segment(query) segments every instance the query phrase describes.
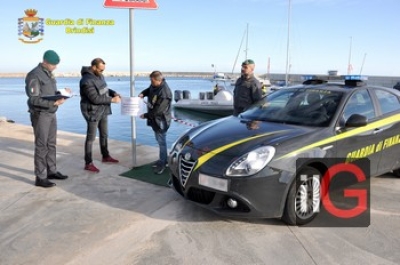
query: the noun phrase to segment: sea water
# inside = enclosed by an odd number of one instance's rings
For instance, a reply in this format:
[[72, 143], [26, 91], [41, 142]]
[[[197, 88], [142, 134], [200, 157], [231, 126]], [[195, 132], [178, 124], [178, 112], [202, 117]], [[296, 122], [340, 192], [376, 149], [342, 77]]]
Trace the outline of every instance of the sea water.
[[[108, 120], [109, 126], [109, 138], [122, 141], [131, 142], [135, 139], [137, 144], [141, 144], [153, 146], [158, 146], [152, 129], [146, 124], [146, 120], [139, 118], [121, 114], [121, 104], [112, 104], [112, 115], [110, 115]], [[31, 126], [27, 105], [27, 97], [25, 93], [25, 87], [24, 78], [0, 78], [0, 115], [18, 123]], [[74, 96], [68, 99], [64, 104], [60, 106], [57, 112], [58, 130], [82, 134], [86, 135], [86, 123], [81, 113], [80, 108], [79, 83], [80, 78], [74, 77], [57, 78], [57, 87], [60, 88], [68, 87], [72, 89]], [[189, 129], [198, 125], [203, 122], [219, 118], [218, 116], [174, 110], [174, 108], [172, 113], [173, 119], [170, 127], [167, 133], [167, 145], [169, 146], [183, 133]], [[168, 78], [167, 76], [166, 80], [170, 87], [173, 94], [175, 90], [188, 90], [193, 98], [198, 97], [199, 92], [203, 92], [212, 91], [214, 83], [207, 79], [197, 78]], [[109, 87], [117, 92], [123, 97], [131, 97], [130, 77], [106, 77], [106, 81]], [[149, 86], [150, 82], [148, 78], [144, 77], [135, 77], [134, 87], [135, 87], [133, 96], [137, 96], [141, 91]], [[176, 102], [172, 101], [172, 105]]]

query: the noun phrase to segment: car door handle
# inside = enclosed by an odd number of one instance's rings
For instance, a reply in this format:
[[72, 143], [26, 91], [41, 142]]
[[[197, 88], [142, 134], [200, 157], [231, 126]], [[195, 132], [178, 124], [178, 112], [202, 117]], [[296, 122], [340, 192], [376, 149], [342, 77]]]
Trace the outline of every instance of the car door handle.
[[374, 128], [373, 134], [377, 134], [382, 132], [383, 130], [384, 129], [377, 128], [375, 130]]

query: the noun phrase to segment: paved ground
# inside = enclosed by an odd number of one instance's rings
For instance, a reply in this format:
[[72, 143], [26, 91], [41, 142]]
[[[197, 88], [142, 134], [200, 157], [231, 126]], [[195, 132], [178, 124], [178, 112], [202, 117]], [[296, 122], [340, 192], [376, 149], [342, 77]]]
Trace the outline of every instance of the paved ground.
[[[188, 264], [382, 264], [400, 264], [400, 179], [387, 175], [371, 179], [371, 225], [367, 228], [317, 228], [289, 227], [278, 220], [243, 220], [222, 218], [181, 199], [172, 190], [118, 176], [132, 167], [132, 149], [130, 143], [110, 141], [111, 154], [122, 161], [117, 165], [107, 165], [99, 162], [100, 156], [97, 146], [95, 150], [95, 164], [102, 170], [98, 175], [83, 171], [83, 148], [84, 136], [59, 131], [58, 142], [58, 166], [60, 171], [70, 176], [69, 180], [57, 181], [56, 188], [46, 189], [34, 186], [33, 165], [33, 140], [31, 127], [4, 122], [0, 123], [0, 264]], [[146, 146], [137, 146], [137, 165], [153, 161], [157, 158], [158, 149]]]

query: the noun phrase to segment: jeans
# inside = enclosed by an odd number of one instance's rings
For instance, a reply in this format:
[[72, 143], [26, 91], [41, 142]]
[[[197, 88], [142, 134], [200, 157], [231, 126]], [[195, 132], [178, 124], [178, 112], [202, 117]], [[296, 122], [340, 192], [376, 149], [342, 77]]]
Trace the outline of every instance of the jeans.
[[156, 140], [158, 142], [159, 148], [159, 159], [162, 163], [163, 165], [167, 164], [167, 149], [166, 136], [166, 132], [154, 131]]
[[99, 132], [99, 141], [101, 153], [103, 158], [107, 157], [109, 156], [108, 145], [108, 122], [107, 115], [98, 120], [99, 121], [87, 121], [87, 131], [85, 143], [85, 164], [89, 164], [93, 162], [92, 157], [93, 142], [95, 141], [96, 137], [96, 132], [98, 128]]

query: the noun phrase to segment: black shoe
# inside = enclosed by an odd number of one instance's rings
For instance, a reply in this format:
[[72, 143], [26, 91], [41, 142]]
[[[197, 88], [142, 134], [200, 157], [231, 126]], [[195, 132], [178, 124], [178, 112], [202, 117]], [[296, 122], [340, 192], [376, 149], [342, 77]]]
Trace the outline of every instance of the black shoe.
[[159, 165], [154, 169], [154, 173], [159, 175], [163, 173], [165, 169], [165, 165]]
[[56, 179], [63, 180], [68, 178], [68, 176], [66, 175], [64, 175], [59, 172], [57, 172], [57, 173], [49, 175], [47, 178], [50, 179]]
[[38, 186], [46, 188], [52, 187], [57, 185], [56, 184], [52, 182], [51, 182], [46, 178], [47, 179], [43, 179], [36, 177], [35, 186]]

